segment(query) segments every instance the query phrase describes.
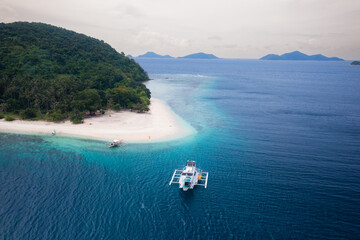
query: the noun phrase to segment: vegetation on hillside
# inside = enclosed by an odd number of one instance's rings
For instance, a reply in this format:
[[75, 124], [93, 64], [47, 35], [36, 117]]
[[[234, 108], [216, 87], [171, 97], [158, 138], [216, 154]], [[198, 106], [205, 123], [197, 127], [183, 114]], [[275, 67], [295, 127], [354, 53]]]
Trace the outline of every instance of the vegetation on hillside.
[[69, 117], [75, 123], [81, 121], [84, 113], [92, 114], [101, 109], [133, 109], [141, 112], [148, 111], [149, 100], [151, 96], [150, 92], [142, 82], [149, 79], [147, 73], [133, 59], [126, 57], [123, 53], [119, 53], [109, 45], [99, 40], [61, 28], [41, 23], [16, 22], [8, 24], [0, 23], [0, 113], [7, 115], [15, 115], [24, 119], [46, 119], [52, 121], [58, 121]]

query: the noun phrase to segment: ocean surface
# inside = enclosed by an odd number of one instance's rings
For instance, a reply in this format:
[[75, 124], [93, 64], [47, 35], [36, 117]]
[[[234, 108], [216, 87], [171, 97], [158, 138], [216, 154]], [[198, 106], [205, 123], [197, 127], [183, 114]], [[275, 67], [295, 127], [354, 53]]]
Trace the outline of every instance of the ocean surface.
[[[149, 74], [152, 80], [147, 82], [153, 96], [167, 102], [175, 112], [197, 130], [197, 134], [180, 140], [157, 143], [127, 144], [117, 149], [108, 149], [104, 142], [59, 137], [22, 135], [0, 133], [0, 239], [337, 239], [360, 239], [360, 67], [350, 66], [349, 62], [310, 62], [288, 61], [163, 59], [136, 59]], [[183, 167], [188, 159], [196, 160], [199, 168], [209, 172], [209, 180], [207, 189], [197, 186], [193, 191], [183, 192], [175, 185], [168, 186], [174, 169]]]

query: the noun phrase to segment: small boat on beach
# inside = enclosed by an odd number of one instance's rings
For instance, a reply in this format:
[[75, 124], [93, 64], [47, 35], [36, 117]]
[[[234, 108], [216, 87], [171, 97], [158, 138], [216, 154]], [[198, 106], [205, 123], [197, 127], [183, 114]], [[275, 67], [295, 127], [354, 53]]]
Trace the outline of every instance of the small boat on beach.
[[119, 140], [113, 140], [109, 145], [110, 148], [115, 147], [119, 145], [120, 145], [123, 140], [123, 139]]
[[176, 169], [173, 174], [173, 175], [169, 184], [170, 185], [173, 183], [179, 184], [179, 188], [183, 188], [183, 191], [187, 191], [189, 189], [193, 189], [195, 185], [205, 186], [203, 187], [207, 188], [208, 176], [208, 172], [204, 172], [200, 169], [196, 167], [196, 162], [194, 161], [187, 161], [187, 162], [186, 166], [182, 169]]

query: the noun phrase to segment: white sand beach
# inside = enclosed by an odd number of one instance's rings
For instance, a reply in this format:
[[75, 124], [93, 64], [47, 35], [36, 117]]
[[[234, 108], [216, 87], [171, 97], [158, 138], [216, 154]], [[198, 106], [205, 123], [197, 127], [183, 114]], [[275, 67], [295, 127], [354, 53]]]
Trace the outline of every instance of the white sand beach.
[[9, 122], [4, 119], [0, 120], [0, 132], [10, 132], [42, 134], [46, 134], [50, 135], [54, 128], [58, 136], [70, 136], [109, 141], [115, 139], [123, 139], [127, 142], [144, 142], [169, 140], [181, 138], [196, 133], [195, 129], [185, 122], [178, 116], [164, 103], [157, 99], [151, 98], [150, 111], [147, 113], [138, 113], [127, 111], [113, 112], [115, 111], [109, 111], [102, 115], [86, 118], [83, 124], [73, 124], [69, 121], [57, 123], [42, 121], [29, 121], [17, 120]]

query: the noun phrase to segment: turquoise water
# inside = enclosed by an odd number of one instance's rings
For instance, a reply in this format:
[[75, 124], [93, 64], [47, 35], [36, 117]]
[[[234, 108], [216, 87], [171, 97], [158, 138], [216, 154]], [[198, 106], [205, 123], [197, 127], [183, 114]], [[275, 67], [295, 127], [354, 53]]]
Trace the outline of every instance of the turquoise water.
[[[148, 144], [128, 144], [116, 149], [107, 149], [103, 142], [82, 140], [71, 138], [49, 137], [0, 133], [0, 239], [357, 239], [360, 234], [360, 94], [360, 69], [343, 62], [294, 62], [242, 60], [171, 60], [138, 59], [139, 63], [148, 71], [152, 80], [147, 83], [154, 96], [167, 102], [175, 112], [197, 130], [197, 134], [180, 140]], [[188, 192], [183, 192], [175, 186], [168, 185], [174, 169], [183, 167], [187, 159], [195, 159], [200, 168], [209, 172], [208, 189], [200, 187]]]

